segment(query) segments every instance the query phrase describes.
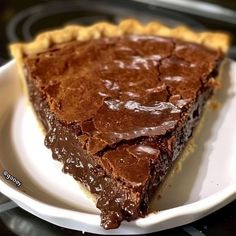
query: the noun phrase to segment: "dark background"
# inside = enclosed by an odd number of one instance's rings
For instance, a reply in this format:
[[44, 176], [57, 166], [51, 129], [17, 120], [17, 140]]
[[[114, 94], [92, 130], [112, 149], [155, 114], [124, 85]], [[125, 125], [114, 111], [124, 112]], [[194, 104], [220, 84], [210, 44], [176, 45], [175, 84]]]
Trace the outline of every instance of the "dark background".
[[[158, 4], [154, 5], [148, 0], [143, 3], [126, 0], [102, 0], [58, 1], [0, 0], [0, 65], [8, 61], [9, 57], [7, 45], [11, 42], [18, 41], [29, 41], [38, 33], [42, 31], [67, 24], [76, 23], [87, 25], [103, 20], [117, 22], [124, 18], [130, 17], [134, 17], [144, 22], [154, 19], [157, 19], [168, 25], [173, 26], [181, 24], [186, 24], [197, 30], [204, 30], [208, 29], [217, 30], [223, 30], [229, 32], [232, 36], [232, 46], [228, 56], [236, 60], [236, 43], [234, 37], [236, 34], [236, 0], [227, 1], [211, 0], [202, 2], [201, 6], [207, 3], [212, 3], [225, 8], [220, 15], [213, 12], [207, 12], [207, 5], [204, 11], [194, 8], [195, 1], [192, 0], [190, 6], [173, 6], [166, 3], [163, 5]], [[0, 193], [0, 236], [9, 235], [35, 236], [78, 235], [95, 235], [57, 227], [34, 216], [21, 209]], [[150, 234], [163, 236], [168, 235], [175, 235], [180, 236], [184, 235], [201, 236], [205, 235], [224, 236], [236, 235], [236, 200], [222, 209], [202, 219], [191, 224], [168, 230], [156, 233]], [[177, 0], [172, 2], [176, 4]]]

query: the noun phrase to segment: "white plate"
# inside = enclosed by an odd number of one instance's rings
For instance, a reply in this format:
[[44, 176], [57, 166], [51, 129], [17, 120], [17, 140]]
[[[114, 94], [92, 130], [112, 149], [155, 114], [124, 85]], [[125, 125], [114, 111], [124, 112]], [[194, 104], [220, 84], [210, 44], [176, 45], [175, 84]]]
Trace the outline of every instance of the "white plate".
[[[38, 129], [33, 116], [20, 95], [14, 60], [6, 65], [0, 68], [0, 166], [1, 171], [0, 184], [0, 191], [17, 203], [20, 207], [45, 220], [60, 226], [78, 230], [100, 234], [139, 234], [157, 231], [189, 223], [202, 217], [220, 208], [236, 198], [236, 127], [235, 123], [236, 113], [236, 62], [230, 61], [224, 70], [223, 79], [223, 88], [217, 93], [216, 98], [223, 104], [218, 111], [207, 110], [204, 125], [200, 132], [195, 137], [197, 147], [195, 151], [183, 164], [183, 170], [178, 173], [163, 193], [161, 199], [154, 199], [153, 204], [154, 210], [160, 209], [162, 211], [151, 213], [144, 218], [129, 222], [123, 222], [119, 229], [106, 231], [101, 228], [99, 213], [94, 204], [84, 195], [76, 181], [71, 177], [62, 173], [60, 164], [52, 159], [50, 152], [43, 144], [43, 136]], [[4, 169], [23, 183], [20, 187], [16, 187], [12, 181], [5, 178], [3, 174]]]

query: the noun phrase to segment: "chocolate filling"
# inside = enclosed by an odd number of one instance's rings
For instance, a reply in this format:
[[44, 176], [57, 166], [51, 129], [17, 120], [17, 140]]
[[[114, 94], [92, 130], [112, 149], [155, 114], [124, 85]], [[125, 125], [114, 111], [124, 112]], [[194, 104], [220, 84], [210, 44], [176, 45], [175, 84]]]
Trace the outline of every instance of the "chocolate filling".
[[33, 106], [46, 131], [45, 145], [52, 150], [53, 158], [63, 163], [63, 171], [71, 175], [86, 186], [90, 192], [97, 196], [97, 206], [101, 211], [101, 224], [106, 229], [117, 228], [123, 219], [130, 221], [147, 214], [149, 201], [154, 192], [184, 147], [199, 119], [205, 103], [213, 91], [212, 76], [217, 74], [217, 66], [221, 60], [221, 53], [206, 48], [200, 45], [187, 43], [177, 40], [155, 36], [124, 36], [122, 37], [97, 39], [84, 42], [72, 42], [52, 47], [49, 51], [36, 55], [26, 57], [24, 61], [29, 93]]

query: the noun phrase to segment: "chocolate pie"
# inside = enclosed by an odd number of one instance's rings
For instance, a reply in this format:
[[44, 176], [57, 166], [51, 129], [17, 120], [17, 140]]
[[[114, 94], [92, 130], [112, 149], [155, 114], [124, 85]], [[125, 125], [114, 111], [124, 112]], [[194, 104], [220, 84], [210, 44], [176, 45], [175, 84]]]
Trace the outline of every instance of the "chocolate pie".
[[204, 106], [213, 93], [220, 66], [228, 47], [229, 38], [226, 34], [206, 32], [196, 33], [185, 27], [179, 27], [171, 29], [156, 22], [143, 25], [134, 20], [126, 20], [117, 25], [99, 23], [89, 27], [75, 26], [68, 26], [63, 29], [44, 33], [38, 36], [34, 42], [23, 44], [15, 44], [11, 46], [11, 51], [16, 60], [24, 91], [32, 106], [39, 121], [45, 132], [45, 146], [51, 149], [53, 158], [63, 163], [63, 172], [69, 174], [84, 185], [96, 198], [97, 207], [101, 210], [101, 225], [106, 229], [118, 228], [122, 220], [130, 221], [146, 215], [148, 211], [149, 202], [157, 188], [163, 180], [176, 159], [180, 156], [201, 116]]

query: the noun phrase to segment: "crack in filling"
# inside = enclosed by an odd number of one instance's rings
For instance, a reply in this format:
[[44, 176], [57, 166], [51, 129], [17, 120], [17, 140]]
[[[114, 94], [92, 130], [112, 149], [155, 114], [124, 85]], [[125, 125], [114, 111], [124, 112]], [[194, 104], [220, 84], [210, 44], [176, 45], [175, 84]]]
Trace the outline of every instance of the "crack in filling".
[[217, 71], [217, 66], [221, 60], [221, 53], [206, 48], [200, 45], [188, 43], [173, 39], [154, 36], [132, 36], [97, 39], [84, 42], [72, 42], [58, 45], [41, 54], [30, 56], [24, 59], [30, 96], [35, 110], [44, 126], [47, 133], [45, 141], [46, 146], [52, 150], [53, 158], [64, 163], [63, 171], [72, 175], [75, 179], [80, 181], [93, 193], [97, 195], [97, 207], [101, 210], [103, 228], [116, 228], [123, 219], [131, 220], [146, 214], [150, 198], [154, 191], [161, 181], [191, 135], [205, 102], [212, 93], [213, 87], [209, 80]]

